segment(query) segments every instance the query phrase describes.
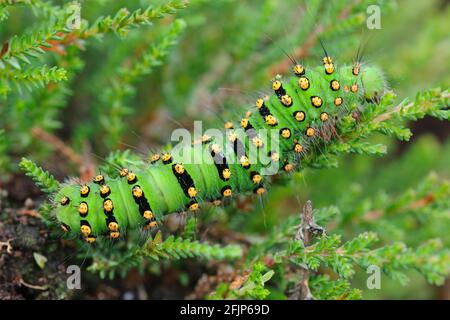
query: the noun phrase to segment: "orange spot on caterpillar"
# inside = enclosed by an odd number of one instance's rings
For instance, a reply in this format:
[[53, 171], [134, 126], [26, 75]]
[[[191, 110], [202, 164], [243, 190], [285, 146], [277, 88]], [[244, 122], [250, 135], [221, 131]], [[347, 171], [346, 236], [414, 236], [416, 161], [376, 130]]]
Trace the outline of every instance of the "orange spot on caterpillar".
[[267, 115], [265, 118], [266, 123], [271, 126], [273, 126], [277, 125], [277, 119], [272, 115]]
[[133, 197], [137, 198], [141, 198], [143, 195], [143, 191], [141, 187], [139, 186], [134, 186], [132, 189], [132, 193]]
[[111, 233], [110, 231], [110, 236], [112, 239], [116, 239], [120, 237], [120, 233], [117, 231], [112, 231]]
[[309, 79], [306, 77], [300, 77], [298, 81], [298, 84], [301, 89], [305, 91], [308, 89], [309, 89], [310, 85]]
[[225, 181], [229, 179], [231, 175], [231, 173], [230, 169], [226, 168], [222, 171], [222, 176]]
[[311, 102], [314, 107], [319, 108], [322, 106], [323, 102], [321, 98], [317, 96], [311, 96]]
[[260, 183], [262, 179], [261, 175], [257, 172], [252, 172], [251, 177], [252, 181], [254, 184], [258, 184]]
[[252, 140], [252, 143], [258, 148], [264, 147], [263, 146], [263, 141], [262, 139], [258, 137], [254, 137]]
[[278, 80], [274, 80], [276, 81], [273, 81], [272, 85], [272, 89], [275, 91], [279, 90], [282, 86], [281, 82]]
[[190, 206], [188, 207], [190, 211], [195, 211], [199, 210], [199, 204], [196, 202], [194, 202], [188, 205]]
[[85, 241], [90, 244], [92, 244], [96, 242], [96, 237], [92, 235], [89, 235], [85, 237]]
[[154, 218], [154, 216], [152, 212], [153, 211], [147, 210], [145, 210], [143, 214], [143, 217], [146, 219], [150, 219]]
[[83, 223], [80, 227], [80, 231], [84, 237], [86, 237], [90, 235], [91, 233], [91, 228], [87, 223]]
[[281, 97], [281, 101], [284, 106], [289, 107], [291, 106], [293, 102], [292, 103], [292, 98], [288, 95], [286, 94]]
[[288, 128], [284, 128], [280, 130], [280, 133], [283, 138], [288, 139], [291, 137], [291, 130]]
[[175, 172], [180, 175], [184, 174], [185, 170], [183, 165], [181, 164], [176, 164], [174, 167]]
[[104, 183], [105, 179], [104, 181], [104, 176], [102, 175], [97, 175], [93, 178], [93, 182], [97, 184], [101, 184]]
[[197, 191], [196, 188], [192, 187], [189, 187], [188, 189], [188, 193], [189, 197], [193, 198], [194, 197], [197, 195]]
[[264, 100], [261, 98], [259, 98], [257, 99], [255, 104], [258, 109], [262, 108], [264, 104]]
[[245, 168], [246, 168], [250, 167], [250, 163], [248, 157], [244, 155], [242, 157], [241, 155], [240, 161], [241, 165]]
[[128, 176], [127, 175], [129, 172], [129, 170], [125, 168], [123, 168], [119, 171], [119, 175], [122, 177]]
[[290, 163], [286, 163], [285, 165], [284, 163], [283, 170], [286, 172], [292, 172], [294, 169], [294, 165]]
[[360, 63], [358, 62], [356, 62], [352, 68], [352, 73], [354, 76], [358, 76], [360, 72]]
[[299, 153], [301, 153], [303, 150], [303, 146], [301, 144], [297, 143], [294, 145], [294, 152]]
[[78, 209], [78, 213], [79, 211], [80, 216], [85, 217], [88, 213], [88, 204], [84, 201], [80, 203]]
[[230, 132], [228, 136], [229, 141], [232, 142], [236, 141], [237, 139], [237, 134], [234, 132]]
[[227, 121], [224, 125], [224, 128], [228, 130], [228, 129], [232, 129], [233, 127], [233, 123], [231, 121]]
[[241, 125], [244, 129], [247, 128], [247, 127], [249, 123], [248, 119], [247, 118], [243, 118], [242, 120], [241, 118]]
[[323, 123], [324, 122], [328, 121], [329, 117], [328, 113], [324, 112], [320, 114], [320, 119]]
[[309, 137], [313, 137], [315, 134], [315, 129], [311, 127], [308, 127], [306, 130], [306, 135]]
[[156, 154], [153, 154], [150, 158], [151, 163], [155, 163], [156, 162], [160, 159], [160, 155], [158, 153], [154, 153]]
[[102, 198], [103, 196], [103, 198], [109, 195], [110, 193], [110, 189], [108, 185], [102, 185], [100, 188], [100, 194]]
[[302, 111], [295, 111], [293, 114], [293, 115], [296, 120], [296, 121], [301, 122], [305, 120], [305, 113]]
[[[148, 230], [153, 229], [157, 227], [157, 222], [155, 221], [149, 221], [149, 223], [144, 226], [144, 230]], [[197, 207], [196, 211], [198, 209]]]
[[165, 153], [164, 155], [163, 153], [162, 160], [164, 164], [168, 164], [172, 162], [172, 157], [169, 153]]
[[305, 70], [303, 66], [299, 64], [296, 64], [295, 66], [294, 64], [293, 71], [296, 76], [300, 76], [304, 74], [305, 72]]
[[232, 190], [230, 186], [226, 186], [222, 188], [222, 195], [225, 197], [230, 197], [232, 194]]
[[137, 182], [137, 177], [133, 172], [129, 172], [127, 176], [127, 180], [129, 184], [135, 184], [133, 183]]
[[119, 226], [117, 222], [111, 221], [113, 222], [109, 222], [108, 227], [109, 230], [112, 231], [117, 231], [119, 228]]
[[90, 190], [89, 186], [85, 185], [81, 187], [80, 190], [80, 196], [83, 197], [87, 197], [89, 194]]
[[211, 151], [215, 154], [217, 154], [221, 152], [221, 148], [218, 144], [215, 144], [211, 145]]
[[66, 197], [68, 196], [63, 196], [60, 201], [60, 203], [63, 207], [64, 206], [70, 203], [70, 198]]
[[334, 71], [334, 65], [331, 57], [327, 56], [323, 58], [323, 63], [325, 68], [325, 72], [329, 75], [333, 73]]
[[330, 88], [334, 91], [336, 91], [340, 89], [340, 85], [338, 81], [337, 80], [333, 80], [331, 81], [330, 82]]
[[264, 194], [266, 190], [265, 189], [263, 186], [260, 186], [256, 188], [255, 187], [254, 192], [255, 194], [260, 195]]
[[279, 159], [279, 154], [276, 152], [270, 152], [269, 155], [270, 156], [272, 161], [277, 162], [278, 162], [280, 158]]
[[103, 207], [105, 212], [110, 213], [113, 209], [113, 203], [111, 199], [105, 199], [103, 203]]

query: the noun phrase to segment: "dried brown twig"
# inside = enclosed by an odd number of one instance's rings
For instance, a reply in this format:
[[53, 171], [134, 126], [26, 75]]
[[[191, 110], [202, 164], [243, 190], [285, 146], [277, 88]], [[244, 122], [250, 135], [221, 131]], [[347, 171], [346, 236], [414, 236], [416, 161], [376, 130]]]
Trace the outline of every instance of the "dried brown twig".
[[[305, 247], [309, 246], [311, 241], [312, 237], [317, 234], [324, 234], [324, 229], [315, 223], [313, 213], [312, 202], [308, 200], [305, 204], [302, 211], [301, 216], [301, 223], [295, 237], [295, 241], [302, 241], [304, 246]], [[300, 268], [300, 280], [293, 290], [290, 296], [289, 295], [289, 300], [313, 300], [314, 298], [309, 288], [308, 282], [309, 280], [309, 270], [305, 265]]]
[[13, 250], [13, 248], [11, 244], [11, 240], [12, 241], [15, 239], [10, 239], [4, 242], [1, 242], [0, 240], [0, 253], [5, 247], [5, 251], [9, 254], [12, 254]]
[[65, 157], [74, 163], [80, 166], [83, 165], [83, 161], [82, 157], [78, 154], [70, 147], [65, 143], [54, 135], [50, 134], [42, 129], [43, 128], [35, 127], [31, 129], [33, 136], [52, 146]]
[[56, 136], [52, 134], [47, 132], [39, 127], [32, 127], [32, 133], [34, 137], [39, 139], [43, 142], [51, 146], [60, 154], [66, 159], [79, 167], [80, 176], [80, 180], [83, 182], [90, 181], [95, 174], [96, 168], [95, 164], [89, 155], [81, 155], [79, 154], [63, 141]]

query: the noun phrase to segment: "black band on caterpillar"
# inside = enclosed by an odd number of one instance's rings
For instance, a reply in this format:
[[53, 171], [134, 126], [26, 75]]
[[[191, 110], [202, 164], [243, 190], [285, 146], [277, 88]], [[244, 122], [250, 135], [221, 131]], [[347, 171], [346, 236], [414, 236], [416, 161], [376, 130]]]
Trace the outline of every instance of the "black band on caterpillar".
[[245, 169], [249, 169], [250, 167], [250, 163], [248, 157], [246, 153], [244, 144], [235, 136], [233, 135], [230, 139], [231, 142], [233, 147], [233, 150], [238, 160]]
[[224, 181], [228, 181], [231, 175], [231, 172], [229, 167], [227, 163], [226, 157], [220, 152], [220, 147], [217, 145], [214, 145], [210, 146], [210, 153], [213, 158], [213, 160], [220, 178]]
[[173, 172], [178, 181], [186, 196], [190, 198], [194, 198], [197, 194], [197, 189], [196, 191], [195, 185], [192, 178], [182, 164], [173, 164], [172, 167]]

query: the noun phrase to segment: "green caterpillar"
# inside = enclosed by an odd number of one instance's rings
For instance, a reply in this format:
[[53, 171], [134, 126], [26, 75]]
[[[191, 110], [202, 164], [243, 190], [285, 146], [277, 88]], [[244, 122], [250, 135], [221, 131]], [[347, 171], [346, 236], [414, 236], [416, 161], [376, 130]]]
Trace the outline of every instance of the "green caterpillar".
[[216, 135], [203, 135], [200, 139], [179, 148], [177, 153], [154, 154], [148, 163], [118, 169], [119, 173], [117, 177], [98, 174], [91, 183], [83, 185], [71, 182], [65, 184], [53, 195], [54, 213], [63, 230], [69, 234], [82, 235], [87, 242], [92, 243], [99, 237], [122, 239], [128, 230], [142, 229], [147, 230], [157, 228], [158, 222], [165, 214], [187, 210], [192, 211], [199, 210], [201, 204], [208, 202], [219, 205], [234, 193], [253, 192], [257, 195], [264, 195], [267, 184], [267, 175], [275, 173], [279, 169], [286, 172], [294, 171], [302, 159], [318, 142], [326, 142], [325, 133], [335, 129], [340, 116], [363, 106], [366, 100], [373, 100], [385, 90], [385, 81], [380, 70], [372, 66], [362, 65], [359, 58], [350, 66], [335, 66], [331, 57], [326, 53], [321, 65], [310, 69], [294, 62], [293, 75], [289, 79], [275, 78], [272, 83], [273, 95], [257, 99], [253, 110], [247, 112], [240, 121], [225, 123], [225, 129]]

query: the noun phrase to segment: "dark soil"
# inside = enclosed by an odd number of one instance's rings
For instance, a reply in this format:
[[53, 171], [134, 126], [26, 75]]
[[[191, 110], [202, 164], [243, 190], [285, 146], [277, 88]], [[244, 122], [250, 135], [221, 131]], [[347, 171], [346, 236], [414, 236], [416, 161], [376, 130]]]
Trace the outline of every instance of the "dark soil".
[[[46, 226], [39, 217], [35, 203], [29, 198], [24, 190], [28, 190], [29, 196], [38, 196], [38, 190], [28, 183], [26, 177], [20, 176], [15, 176], [8, 183], [6, 189], [0, 188], [0, 299], [60, 299], [66, 296], [65, 290], [66, 276], [64, 262], [71, 250], [62, 250], [58, 240], [51, 237]], [[21, 202], [21, 206], [17, 205]]]

